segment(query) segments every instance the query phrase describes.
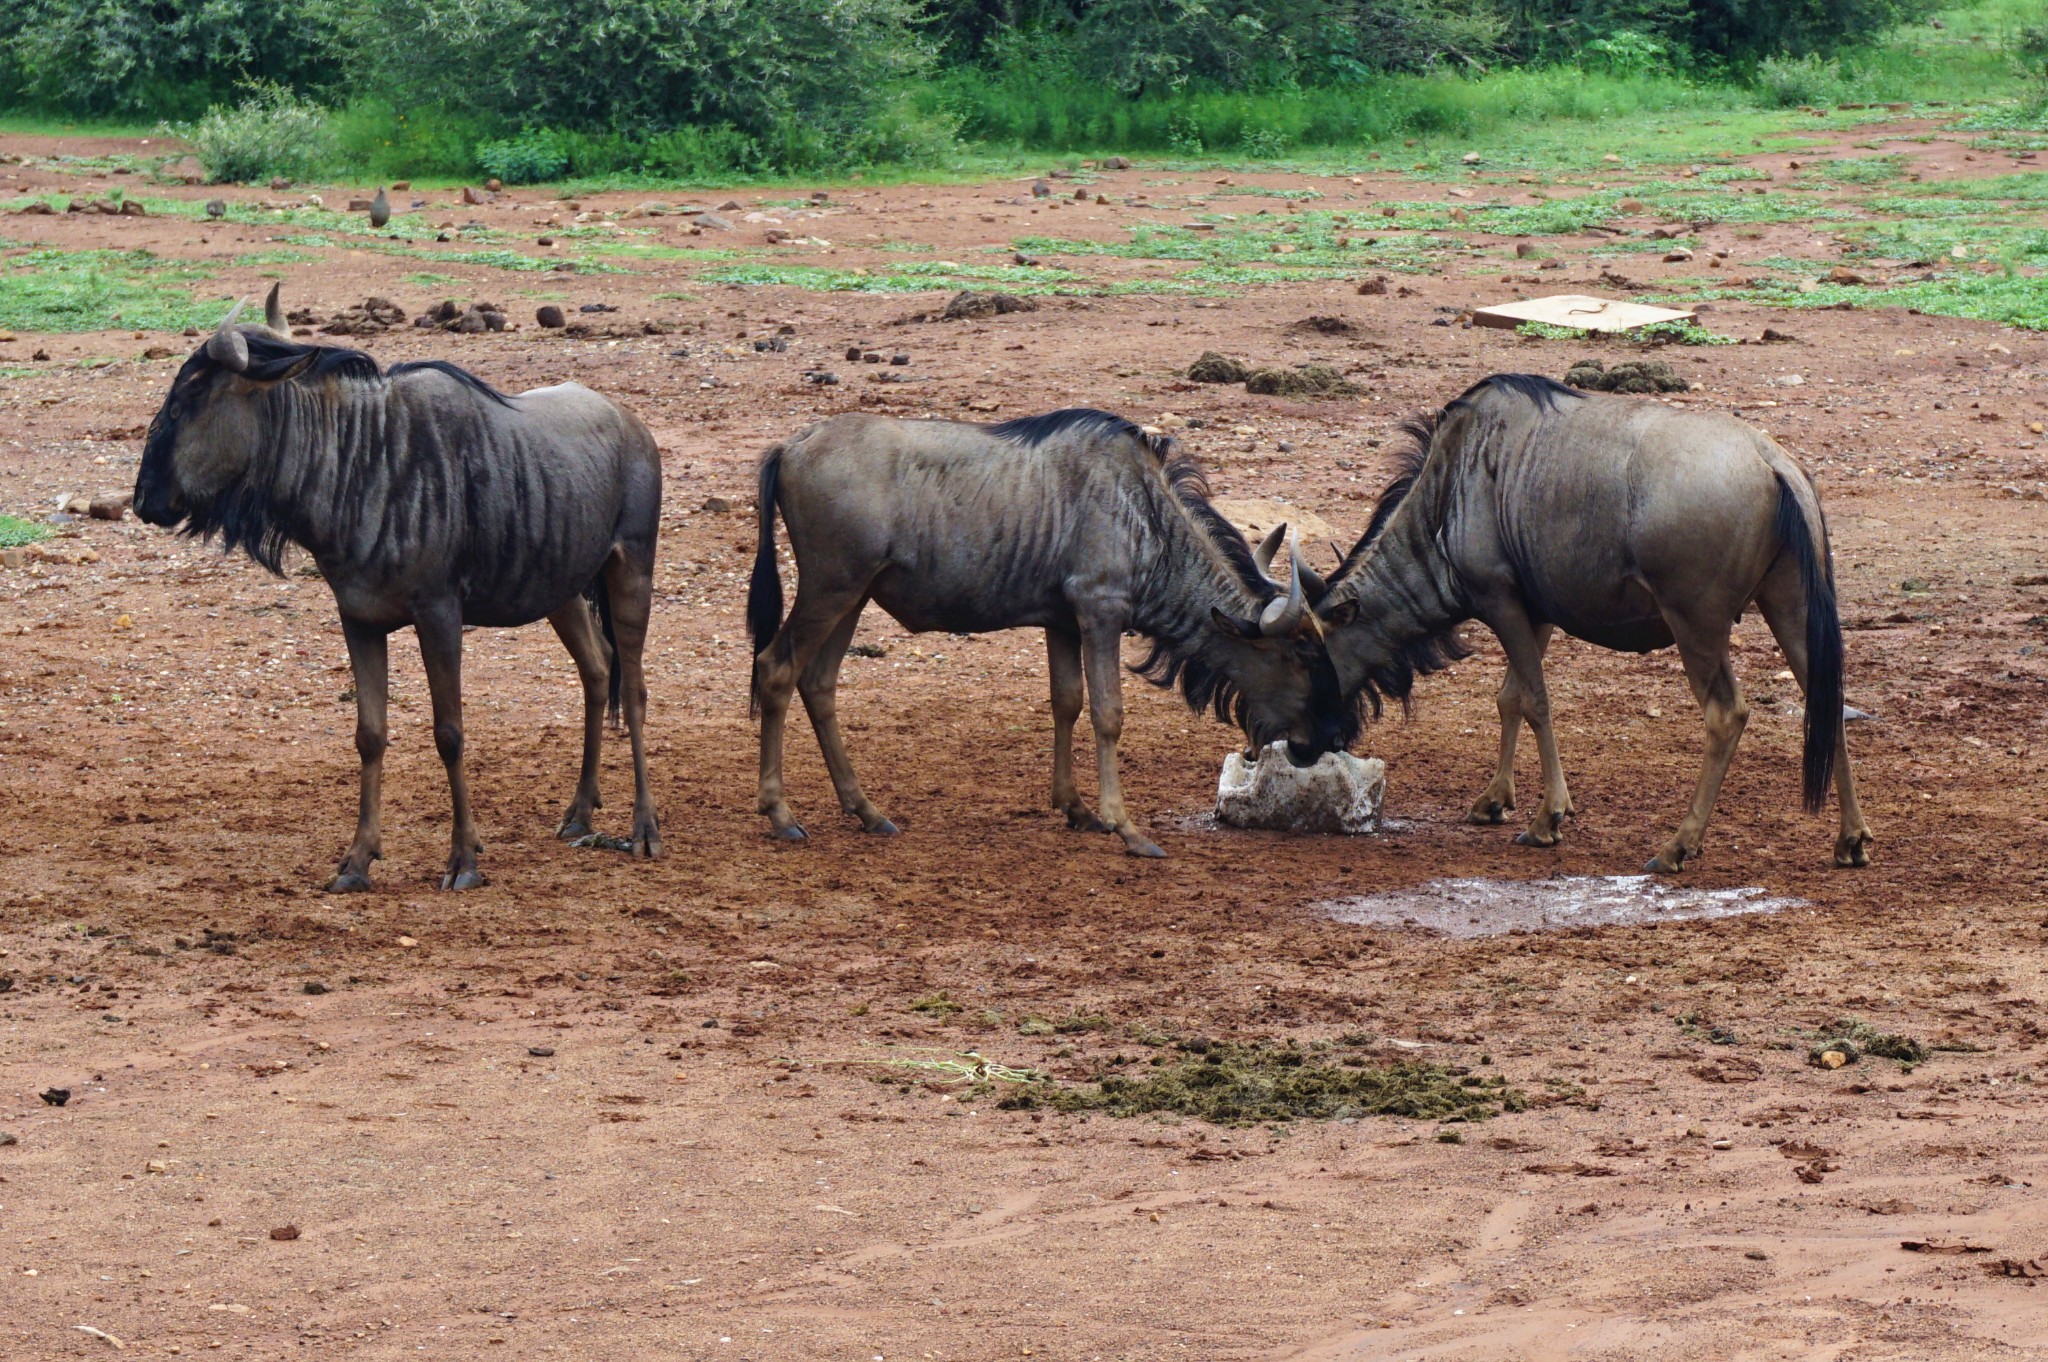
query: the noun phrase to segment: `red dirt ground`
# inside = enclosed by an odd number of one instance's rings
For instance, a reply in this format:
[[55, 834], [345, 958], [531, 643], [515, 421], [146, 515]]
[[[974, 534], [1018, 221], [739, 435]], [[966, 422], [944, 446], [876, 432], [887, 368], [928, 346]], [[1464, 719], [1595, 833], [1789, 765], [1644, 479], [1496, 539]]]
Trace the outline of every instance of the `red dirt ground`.
[[[2048, 505], [2041, 501], [2048, 337], [1903, 312], [1717, 308], [1714, 329], [1753, 340], [1769, 323], [1798, 342], [1663, 352], [1704, 387], [1686, 399], [1764, 424], [1816, 471], [1832, 520], [1849, 641], [1852, 752], [1878, 842], [1869, 871], [1830, 870], [1831, 823], [1798, 812], [1794, 697], [1760, 623], [1740, 627], [1739, 671], [1757, 709], [1691, 882], [1797, 894], [1811, 907], [1727, 921], [1459, 941], [1331, 923], [1315, 902], [1453, 877], [1631, 873], [1674, 824], [1694, 779], [1702, 735], [1673, 656], [1626, 657], [1561, 640], [1550, 667], [1578, 815], [1554, 852], [1458, 820], [1491, 766], [1499, 656], [1490, 642], [1360, 744], [1388, 761], [1395, 832], [1367, 841], [1244, 834], [1202, 824], [1231, 734], [1132, 679], [1124, 787], [1169, 860], [1141, 864], [1044, 809], [1051, 744], [1039, 638], [908, 636], [871, 613], [840, 695], [854, 761], [904, 837], [869, 841], [837, 816], [807, 725], [793, 723], [789, 782], [809, 845], [771, 844], [755, 812], [742, 611], [754, 456], [773, 439], [835, 409], [1017, 414], [1078, 402], [1207, 422], [1183, 433], [1227, 496], [1282, 498], [1356, 533], [1399, 419], [1501, 369], [1560, 373], [1584, 348], [1431, 322], [1506, 292], [1490, 278], [1418, 277], [1371, 298], [1340, 282], [1275, 286], [1225, 300], [1073, 299], [984, 323], [891, 325], [935, 300], [719, 288], [656, 303], [643, 275], [570, 278], [573, 297], [682, 323], [678, 339], [392, 333], [366, 343], [382, 361], [444, 355], [511, 389], [572, 377], [620, 398], [656, 430], [669, 484], [650, 671], [653, 759], [668, 856], [651, 866], [553, 841], [579, 741], [574, 669], [544, 628], [470, 635], [468, 732], [488, 886], [437, 894], [448, 812], [417, 659], [397, 647], [384, 861], [372, 896], [319, 893], [348, 836], [356, 778], [346, 662], [327, 589], [135, 524], [91, 522], [0, 579], [0, 1272], [0, 1354], [98, 1357], [103, 1330], [142, 1356], [801, 1359], [2003, 1359], [2048, 1356], [2048, 1298], [2026, 1264], [2048, 1264], [2043, 768], [2048, 768]], [[1536, 1100], [1441, 1144], [1436, 1124], [1388, 1119], [1250, 1129], [1005, 1111], [933, 1086], [876, 1083], [885, 1059], [968, 1050], [1078, 1080], [1119, 1055], [1142, 1064], [1150, 1031], [1254, 1039], [1372, 1033], [1387, 1056], [1490, 1066]], [[141, 433], [191, 340], [117, 333], [7, 341], [0, 363], [175, 348], [175, 356], [0, 380], [0, 507], [19, 513], [132, 481]], [[844, 191], [878, 230], [948, 250], [1037, 228], [1016, 184]], [[259, 231], [76, 215], [7, 219], [10, 237], [210, 253], [224, 292], [260, 293]], [[1371, 400], [1304, 404], [1184, 384], [1175, 372], [1208, 348], [1279, 363], [1321, 357], [1356, 370]], [[413, 262], [346, 249], [286, 272], [286, 303], [326, 312], [378, 292], [420, 307]], [[1809, 1067], [1810, 1038], [1845, 1013], [1943, 1046], [1922, 1066]], [[839, 356], [850, 342], [909, 350], [916, 384], [871, 387]], [[614, 745], [603, 829], [623, 832], [629, 775]], [[1018, 1022], [1091, 1014], [1110, 1029], [1032, 1036]], [[1351, 320], [1348, 340], [1288, 329], [1316, 312]], [[793, 325], [787, 354], [719, 346]], [[887, 265], [902, 258], [845, 246], [831, 263]], [[966, 1010], [937, 1017], [910, 1004], [942, 991]], [[23, 171], [23, 188], [77, 187], [77, 178]], [[1369, 199], [1415, 186], [1320, 184]], [[1984, 1252], [1906, 1252], [1909, 1239]]]

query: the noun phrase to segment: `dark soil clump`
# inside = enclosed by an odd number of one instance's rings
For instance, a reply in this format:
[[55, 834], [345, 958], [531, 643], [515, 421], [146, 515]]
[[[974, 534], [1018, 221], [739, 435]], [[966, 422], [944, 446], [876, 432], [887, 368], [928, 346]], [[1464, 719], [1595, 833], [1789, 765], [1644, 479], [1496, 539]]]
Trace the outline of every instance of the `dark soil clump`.
[[1002, 293], [984, 293], [969, 290], [961, 292], [949, 301], [941, 315], [946, 320], [977, 319], [1036, 310], [1037, 304], [1032, 300]]

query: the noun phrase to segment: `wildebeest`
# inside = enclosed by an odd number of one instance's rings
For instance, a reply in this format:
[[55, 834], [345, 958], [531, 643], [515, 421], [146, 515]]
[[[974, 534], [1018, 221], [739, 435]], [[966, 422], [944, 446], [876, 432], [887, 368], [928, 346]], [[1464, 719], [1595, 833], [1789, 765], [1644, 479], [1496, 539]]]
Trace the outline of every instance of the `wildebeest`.
[[[1131, 823], [1120, 791], [1115, 750], [1123, 726], [1119, 641], [1131, 629], [1149, 637], [1153, 648], [1138, 670], [1163, 687], [1178, 681], [1190, 706], [1238, 723], [1255, 749], [1284, 738], [1292, 759], [1305, 765], [1356, 737], [1356, 713], [1339, 703], [1336, 676], [1309, 626], [1300, 575], [1284, 590], [1268, 577], [1241, 535], [1208, 504], [1202, 471], [1166, 440], [1104, 411], [1069, 409], [989, 426], [844, 414], [819, 423], [765, 453], [759, 473], [759, 539], [749, 598], [749, 623], [756, 651], [752, 693], [761, 718], [759, 809], [782, 839], [805, 837], [783, 796], [781, 751], [791, 689], [802, 693], [841, 804], [869, 832], [893, 835], [897, 827], [861, 792], [835, 720], [837, 674], [864, 607], [871, 599], [909, 630], [972, 633], [1031, 626], [1046, 630], [1055, 739], [1052, 802], [1073, 828], [1116, 832], [1134, 856], [1164, 854]], [[1083, 674], [1097, 742], [1100, 817], [1090, 813], [1073, 784], [1070, 737], [1083, 700]], [[774, 537], [779, 508], [800, 574], [796, 599], [785, 621]]]
[[446, 768], [453, 801], [452, 849], [442, 888], [479, 885], [477, 838], [462, 766], [461, 655], [464, 624], [512, 627], [546, 616], [577, 663], [586, 702], [581, 779], [558, 832], [566, 839], [590, 835], [605, 708], [622, 709], [633, 750], [636, 790], [630, 849], [638, 856], [658, 856], [661, 844], [645, 761], [643, 654], [662, 489], [658, 452], [641, 421], [604, 397], [570, 383], [508, 396], [446, 361], [379, 366], [365, 352], [289, 341], [273, 287], [264, 326], [238, 325], [234, 312], [182, 367], [148, 433], [134, 498], [141, 519], [240, 548], [275, 573], [289, 543], [307, 550], [336, 597], [355, 680], [361, 794], [356, 835], [328, 889], [367, 890], [369, 863], [381, 855], [380, 789], [386, 731], [388, 634], [409, 623], [416, 629], [431, 693], [436, 746]]
[[1573, 808], [1553, 735], [1541, 661], [1554, 629], [1613, 650], [1645, 652], [1676, 644], [1708, 732], [1705, 759], [1690, 810], [1647, 869], [1673, 872], [1700, 854], [1706, 825], [1748, 714], [1729, 656], [1730, 630], [1751, 602], [1759, 608], [1805, 695], [1803, 794], [1808, 812], [1821, 810], [1831, 776], [1840, 798], [1840, 830], [1833, 857], [1840, 867], [1868, 865], [1871, 834], [1858, 808], [1843, 733], [1843, 649], [1823, 513], [1813, 484], [1795, 460], [1765, 434], [1728, 416], [1676, 410], [1654, 402], [1583, 394], [1544, 378], [1511, 374], [1486, 378], [1435, 414], [1407, 427], [1414, 440], [1407, 465], [1380, 500], [1369, 528], [1328, 583], [1311, 581], [1310, 593], [1347, 692], [1406, 694], [1414, 676], [1462, 655], [1454, 626], [1476, 617], [1500, 638], [1510, 669], [1498, 697], [1501, 732], [1498, 770], [1468, 815], [1474, 822], [1499, 823], [1514, 804], [1512, 757], [1523, 720], [1537, 737], [1544, 796], [1520, 842], [1553, 845]]

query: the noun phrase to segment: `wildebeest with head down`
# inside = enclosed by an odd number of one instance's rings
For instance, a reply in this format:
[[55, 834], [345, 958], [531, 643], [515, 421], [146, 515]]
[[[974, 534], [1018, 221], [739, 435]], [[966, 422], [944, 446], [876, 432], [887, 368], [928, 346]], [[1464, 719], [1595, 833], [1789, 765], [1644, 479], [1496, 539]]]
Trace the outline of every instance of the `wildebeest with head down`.
[[[1128, 629], [1147, 635], [1154, 646], [1139, 670], [1162, 686], [1179, 682], [1191, 707], [1237, 722], [1256, 748], [1283, 738], [1300, 765], [1348, 744], [1357, 732], [1356, 712], [1340, 703], [1335, 674], [1308, 624], [1301, 575], [1283, 591], [1236, 530], [1208, 505], [1202, 473], [1171, 444], [1108, 412], [1073, 408], [991, 426], [846, 414], [818, 423], [764, 455], [759, 478], [759, 535], [748, 617], [757, 654], [752, 691], [762, 718], [759, 807], [779, 838], [803, 838], [781, 786], [783, 733], [791, 689], [801, 692], [843, 808], [874, 834], [897, 831], [856, 781], [836, 721], [836, 677], [864, 606], [872, 599], [908, 630], [972, 633], [1033, 626], [1046, 631], [1055, 737], [1052, 803], [1076, 829], [1114, 831], [1134, 856], [1163, 854], [1131, 822], [1121, 796], [1115, 754], [1122, 726], [1120, 639]], [[1084, 677], [1097, 743], [1100, 818], [1089, 812], [1073, 783], [1070, 737], [1082, 704]], [[799, 572], [797, 597], [785, 621], [773, 534], [779, 508]]]
[[1541, 661], [1554, 629], [1614, 650], [1645, 652], [1676, 644], [1707, 729], [1707, 752], [1691, 808], [1647, 869], [1674, 872], [1701, 852], [1704, 831], [1748, 714], [1729, 656], [1730, 630], [1751, 602], [1759, 608], [1805, 695], [1804, 800], [1809, 812], [1822, 808], [1831, 775], [1841, 803], [1836, 865], [1866, 866], [1871, 835], [1857, 805], [1843, 731], [1843, 650], [1823, 513], [1812, 482], [1792, 457], [1765, 434], [1728, 416], [1672, 409], [1655, 402], [1583, 394], [1541, 377], [1509, 374], [1488, 378], [1409, 430], [1414, 439], [1408, 466], [1382, 497], [1368, 530], [1330, 581], [1309, 587], [1346, 691], [1406, 695], [1414, 676], [1461, 654], [1452, 630], [1463, 620], [1479, 618], [1500, 638], [1510, 669], [1498, 697], [1501, 732], [1498, 770], [1468, 817], [1497, 824], [1514, 805], [1513, 758], [1519, 724], [1526, 719], [1537, 739], [1543, 772], [1544, 798], [1519, 842], [1551, 846], [1573, 808], [1552, 731]]
[[417, 632], [431, 693], [436, 745], [449, 777], [454, 813], [452, 848], [442, 888], [478, 885], [477, 840], [462, 766], [461, 655], [464, 624], [512, 628], [546, 616], [577, 663], [586, 700], [583, 763], [577, 790], [559, 830], [564, 839], [589, 836], [606, 704], [623, 711], [633, 750], [637, 788], [630, 848], [639, 856], [659, 855], [660, 841], [645, 761], [643, 656], [662, 487], [658, 453], [644, 425], [616, 404], [573, 383], [506, 396], [452, 364], [433, 360], [380, 368], [365, 352], [289, 341], [273, 287], [262, 326], [237, 324], [234, 312], [184, 365], [148, 433], [134, 500], [141, 519], [241, 548], [275, 573], [289, 543], [306, 550], [335, 594], [355, 680], [362, 793], [355, 837], [328, 889], [368, 890], [370, 861], [381, 857], [381, 772], [386, 743], [387, 635], [410, 623]]

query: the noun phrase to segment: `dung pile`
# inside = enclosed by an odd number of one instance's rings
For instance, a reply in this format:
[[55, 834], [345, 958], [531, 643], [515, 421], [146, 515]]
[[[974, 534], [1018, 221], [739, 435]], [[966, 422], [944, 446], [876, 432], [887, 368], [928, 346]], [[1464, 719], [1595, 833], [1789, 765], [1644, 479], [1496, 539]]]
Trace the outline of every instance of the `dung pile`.
[[1922, 1062], [1928, 1057], [1928, 1048], [1923, 1042], [1903, 1034], [1880, 1032], [1867, 1023], [1843, 1017], [1823, 1028], [1822, 1037], [1809, 1051], [1808, 1062], [1818, 1067], [1835, 1068], [1857, 1063], [1864, 1055], [1892, 1059], [1909, 1066]]
[[1246, 391], [1253, 394], [1291, 397], [1330, 398], [1358, 396], [1363, 390], [1348, 381], [1336, 370], [1327, 366], [1310, 364], [1294, 368], [1265, 368], [1250, 374], [1246, 381]]
[[[319, 328], [326, 334], [344, 336], [361, 336], [376, 335], [405, 322], [406, 314], [388, 299], [373, 296], [356, 305], [341, 310]], [[294, 311], [287, 319], [292, 325], [317, 323], [310, 311]]]
[[1581, 389], [1604, 392], [1638, 394], [1687, 391], [1691, 385], [1663, 361], [1645, 360], [1622, 361], [1608, 368], [1596, 359], [1582, 359], [1574, 364], [1564, 377], [1565, 384]]
[[1229, 1126], [1304, 1119], [1337, 1119], [1373, 1114], [1439, 1121], [1476, 1121], [1525, 1106], [1525, 1098], [1499, 1077], [1483, 1077], [1456, 1066], [1403, 1062], [1383, 1065], [1359, 1053], [1340, 1057], [1290, 1042], [1284, 1045], [1246, 1045], [1191, 1039], [1152, 1060], [1150, 1071], [1137, 1076], [1105, 1075], [1093, 1088], [1037, 1083], [1010, 1091], [1000, 1102], [1006, 1108], [1046, 1107], [1065, 1112], [1096, 1112], [1125, 1117], [1167, 1112]]
[[1002, 293], [990, 293], [967, 290], [954, 295], [940, 315], [945, 320], [979, 319], [1012, 313], [1036, 310], [1037, 304], [1032, 300]]
[[451, 300], [445, 300], [414, 319], [415, 326], [464, 334], [505, 331], [507, 320], [503, 307], [495, 303], [480, 301], [471, 303], [466, 309]]
[[1251, 375], [1251, 370], [1241, 362], [1215, 351], [1206, 351], [1187, 369], [1187, 376], [1192, 382], [1210, 384], [1227, 384], [1244, 382]]

